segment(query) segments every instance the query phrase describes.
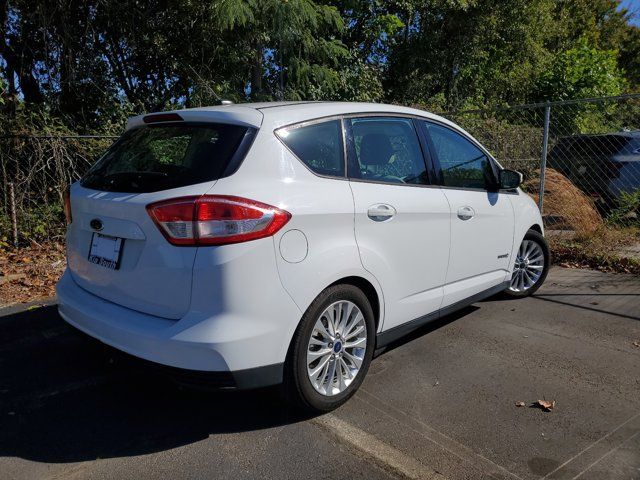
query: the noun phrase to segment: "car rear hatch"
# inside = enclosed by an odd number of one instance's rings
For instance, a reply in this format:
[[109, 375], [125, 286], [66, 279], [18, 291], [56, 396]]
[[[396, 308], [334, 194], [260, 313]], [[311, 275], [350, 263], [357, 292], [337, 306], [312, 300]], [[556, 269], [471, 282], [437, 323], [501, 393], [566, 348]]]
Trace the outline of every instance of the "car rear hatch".
[[193, 246], [176, 245], [169, 242], [152, 219], [146, 207], [150, 204], [183, 197], [198, 197], [210, 191], [218, 179], [233, 174], [242, 161], [260, 124], [262, 115], [254, 109], [234, 108], [251, 112], [235, 116], [229, 110], [184, 112], [152, 115], [131, 119], [127, 131], [70, 191], [71, 222], [67, 234], [68, 269], [79, 286], [97, 296], [134, 310], [170, 319], [179, 319], [189, 310], [193, 265], [197, 248]]

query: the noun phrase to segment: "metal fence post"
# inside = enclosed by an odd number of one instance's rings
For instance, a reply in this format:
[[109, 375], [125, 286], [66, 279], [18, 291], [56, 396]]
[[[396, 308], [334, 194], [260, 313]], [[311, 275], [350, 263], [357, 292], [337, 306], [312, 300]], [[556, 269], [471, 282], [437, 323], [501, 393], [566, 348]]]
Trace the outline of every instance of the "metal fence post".
[[545, 105], [545, 112], [543, 132], [543, 137], [541, 157], [540, 177], [539, 194], [539, 199], [538, 204], [541, 214], [543, 210], [543, 205], [545, 182], [545, 177], [547, 157], [548, 143], [549, 132], [550, 116], [550, 112], [551, 108], [550, 105]]
[[14, 184], [13, 182], [9, 182], [7, 186], [8, 186], [9, 208], [10, 217], [11, 221], [12, 239], [13, 246], [16, 247], [18, 246], [18, 236], [16, 204]]

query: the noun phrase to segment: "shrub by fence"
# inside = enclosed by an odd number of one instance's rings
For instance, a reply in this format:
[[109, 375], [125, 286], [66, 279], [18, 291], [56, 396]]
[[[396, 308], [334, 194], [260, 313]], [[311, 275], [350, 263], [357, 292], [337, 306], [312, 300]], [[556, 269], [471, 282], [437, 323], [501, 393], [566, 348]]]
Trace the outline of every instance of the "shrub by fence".
[[0, 139], [0, 173], [2, 180], [0, 187], [0, 197], [2, 201], [0, 212], [0, 241], [13, 242], [11, 210], [14, 205], [18, 233], [21, 241], [50, 239], [60, 237], [64, 234], [64, 217], [62, 209], [62, 195], [68, 185], [79, 178], [94, 161], [100, 153], [106, 149], [115, 137], [105, 136], [8, 136]]

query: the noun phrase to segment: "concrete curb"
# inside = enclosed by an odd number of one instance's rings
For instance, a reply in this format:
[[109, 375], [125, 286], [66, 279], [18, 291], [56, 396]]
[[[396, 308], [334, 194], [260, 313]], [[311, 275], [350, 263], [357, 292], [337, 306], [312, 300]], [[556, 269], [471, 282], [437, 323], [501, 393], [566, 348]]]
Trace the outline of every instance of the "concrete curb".
[[29, 302], [23, 303], [16, 303], [5, 305], [0, 305], [0, 317], [14, 314], [23, 312], [34, 308], [35, 307], [44, 307], [54, 305], [58, 303], [56, 297], [44, 297], [46, 298], [37, 299]]

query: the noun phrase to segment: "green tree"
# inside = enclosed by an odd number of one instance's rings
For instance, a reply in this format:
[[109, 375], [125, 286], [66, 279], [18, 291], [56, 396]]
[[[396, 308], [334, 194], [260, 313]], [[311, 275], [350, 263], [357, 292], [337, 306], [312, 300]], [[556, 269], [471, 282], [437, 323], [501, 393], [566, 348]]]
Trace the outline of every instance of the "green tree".
[[413, 103], [423, 103], [433, 97], [443, 95], [448, 108], [457, 108], [472, 104], [477, 105], [521, 101], [527, 94], [533, 79], [543, 70], [549, 56], [545, 44], [552, 21], [553, 0], [514, 0], [507, 2], [494, 2], [487, 0], [419, 0], [414, 2], [410, 28], [402, 32], [391, 53], [385, 86], [391, 99], [400, 101], [404, 98]]
[[617, 64], [617, 50], [602, 50], [589, 45], [586, 39], [581, 39], [576, 47], [557, 54], [548, 70], [543, 73], [537, 83], [535, 97], [541, 100], [562, 100], [619, 95], [624, 89], [626, 85], [623, 75]]
[[2, 77], [9, 83], [6, 97], [27, 105], [41, 105], [80, 131], [100, 129], [103, 124], [119, 120], [121, 111], [154, 111], [183, 105], [190, 106], [216, 102], [223, 98], [243, 101], [247, 99], [268, 99], [332, 98], [344, 91], [343, 70], [352, 63], [353, 57], [340, 39], [345, 26], [336, 7], [311, 0], [215, 0], [211, 2], [187, 0], [114, 1], [106, 0], [43, 0], [34, 4], [27, 0], [13, 0], [0, 5], [0, 20], [4, 26], [0, 40]]
[[[606, 96], [615, 96], [621, 94], [627, 85], [622, 72], [617, 65], [617, 52], [613, 50], [602, 50], [589, 45], [587, 39], [581, 39], [576, 47], [557, 54], [550, 68], [541, 77], [538, 83], [535, 98], [547, 100], [566, 100]], [[620, 128], [609, 120], [614, 114], [619, 105], [607, 102], [600, 104], [580, 104], [560, 106], [553, 109], [554, 120], [552, 124], [559, 134], [572, 134], [577, 132], [602, 133]]]
[[[640, 29], [629, 24], [629, 12], [619, 8], [619, 0], [371, 0], [117, 0], [5, 0], [0, 3], [0, 74], [5, 86], [0, 114], [14, 119], [18, 108], [46, 111], [77, 132], [105, 131], [131, 113], [216, 103], [224, 98], [237, 101], [285, 99], [332, 99], [400, 102], [450, 109], [599, 94], [638, 88], [640, 80]], [[596, 70], [581, 69], [580, 65], [593, 65]]]
[[339, 68], [342, 61], [347, 60], [349, 52], [339, 38], [344, 28], [344, 23], [336, 7], [308, 0], [220, 0], [213, 3], [213, 18], [220, 30], [234, 36], [238, 47], [250, 53], [250, 77], [245, 87], [254, 99], [325, 99], [335, 94], [340, 86]]
[[640, 28], [633, 25], [627, 25], [625, 29], [625, 34], [620, 43], [619, 48], [619, 53], [618, 64], [623, 71], [627, 80], [630, 85], [632, 90], [636, 91], [640, 90]]

